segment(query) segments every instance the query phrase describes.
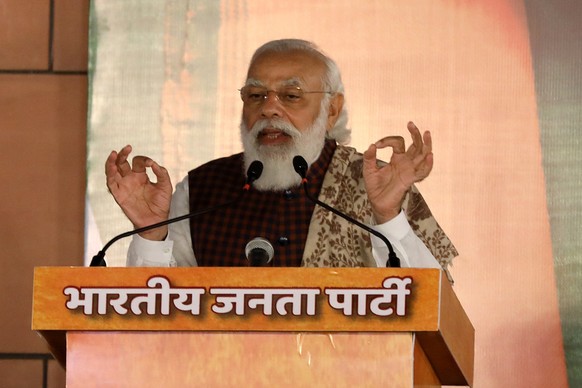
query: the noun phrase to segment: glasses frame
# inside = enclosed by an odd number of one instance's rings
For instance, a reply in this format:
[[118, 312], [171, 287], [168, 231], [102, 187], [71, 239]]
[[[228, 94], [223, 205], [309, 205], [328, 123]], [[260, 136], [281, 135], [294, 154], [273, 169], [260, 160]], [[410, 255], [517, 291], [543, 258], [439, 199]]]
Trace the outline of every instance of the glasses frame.
[[[292, 85], [288, 86], [284, 86], [278, 90], [270, 89], [262, 86], [254, 85], [246, 85], [239, 89], [238, 89], [242, 102], [247, 105], [259, 107], [266, 102], [270, 93], [274, 93], [276, 98], [283, 106], [290, 107], [297, 107], [301, 105], [303, 95], [320, 93], [333, 95], [336, 92], [328, 91], [307, 91], [298, 86]], [[249, 101], [248, 99], [244, 94], [246, 89], [247, 91], [250, 87], [260, 89], [264, 92], [259, 100], [253, 101]], [[285, 98], [284, 94], [290, 90], [294, 90], [299, 92], [298, 101], [290, 101]]]

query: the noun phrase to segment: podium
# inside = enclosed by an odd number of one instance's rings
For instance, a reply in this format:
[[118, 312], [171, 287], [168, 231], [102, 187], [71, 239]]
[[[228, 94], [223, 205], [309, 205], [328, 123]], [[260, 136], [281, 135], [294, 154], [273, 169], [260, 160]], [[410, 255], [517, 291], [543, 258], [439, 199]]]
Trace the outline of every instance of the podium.
[[355, 386], [426, 387], [446, 385], [471, 386], [473, 379], [474, 329], [442, 271], [435, 269], [349, 268], [112, 268], [40, 267], [35, 269], [34, 280], [32, 329], [40, 334], [57, 360], [66, 368], [67, 387], [169, 387], [206, 386], [351, 387]]

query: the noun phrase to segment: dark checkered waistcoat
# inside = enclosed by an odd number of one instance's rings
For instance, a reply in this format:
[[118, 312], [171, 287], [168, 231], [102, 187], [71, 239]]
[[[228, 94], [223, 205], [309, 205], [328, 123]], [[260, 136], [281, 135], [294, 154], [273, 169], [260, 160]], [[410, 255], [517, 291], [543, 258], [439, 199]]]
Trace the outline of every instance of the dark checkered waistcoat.
[[[244, 193], [239, 202], [191, 219], [190, 223], [193, 249], [198, 266], [249, 266], [244, 252], [246, 244], [255, 237], [263, 237], [270, 241], [276, 250], [271, 266], [300, 266], [314, 205], [305, 195], [302, 186], [282, 192], [262, 192], [252, 189]], [[245, 174], [242, 153], [214, 160], [189, 172], [190, 211], [192, 212], [229, 202], [239, 196], [245, 181]], [[327, 169], [336, 148], [335, 141], [327, 141], [320, 157], [309, 169], [307, 177], [309, 181], [310, 192], [314, 197], [318, 196]]]

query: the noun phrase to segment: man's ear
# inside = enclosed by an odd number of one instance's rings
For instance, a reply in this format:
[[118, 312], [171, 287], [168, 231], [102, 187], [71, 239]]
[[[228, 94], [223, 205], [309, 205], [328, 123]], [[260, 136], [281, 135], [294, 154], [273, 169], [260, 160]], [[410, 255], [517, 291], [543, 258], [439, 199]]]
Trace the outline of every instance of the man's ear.
[[328, 113], [326, 131], [330, 131], [335, 125], [343, 108], [344, 100], [344, 95], [340, 93], [336, 93], [332, 98], [330, 102]]

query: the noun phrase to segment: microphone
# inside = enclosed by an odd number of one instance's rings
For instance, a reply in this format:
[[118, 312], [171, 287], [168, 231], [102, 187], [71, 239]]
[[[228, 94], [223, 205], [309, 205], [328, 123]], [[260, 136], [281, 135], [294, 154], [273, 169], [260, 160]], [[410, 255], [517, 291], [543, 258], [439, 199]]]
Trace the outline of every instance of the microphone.
[[308, 165], [305, 159], [302, 156], [298, 155], [293, 158], [293, 165], [296, 172], [301, 176], [304, 189], [306, 196], [312, 201], [318, 205], [326, 209], [365, 230], [382, 240], [388, 248], [389, 252], [389, 257], [387, 263], [387, 267], [393, 267], [397, 268], [400, 267], [400, 260], [397, 256], [391, 244], [387, 238], [377, 231], [366, 225], [330, 206], [322, 202], [310, 195], [307, 186], [308, 181], [306, 177], [307, 173]]
[[263, 267], [267, 265], [272, 259], [274, 255], [274, 249], [271, 243], [266, 239], [262, 237], [256, 237], [247, 243], [245, 248], [245, 252], [246, 256], [249, 261], [251, 267]]
[[253, 161], [247, 170], [245, 183], [240, 194], [234, 199], [225, 203], [210, 207], [196, 212], [190, 213], [140, 228], [120, 234], [111, 239], [92, 259], [89, 267], [102, 266], [106, 266], [106, 263], [104, 259], [106, 250], [114, 243], [120, 239], [137, 234], [163, 226], [167, 225], [214, 211], [232, 204], [239, 201], [246, 191], [250, 190], [251, 184], [261, 176], [263, 169], [263, 164], [259, 161]]

